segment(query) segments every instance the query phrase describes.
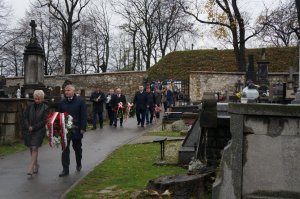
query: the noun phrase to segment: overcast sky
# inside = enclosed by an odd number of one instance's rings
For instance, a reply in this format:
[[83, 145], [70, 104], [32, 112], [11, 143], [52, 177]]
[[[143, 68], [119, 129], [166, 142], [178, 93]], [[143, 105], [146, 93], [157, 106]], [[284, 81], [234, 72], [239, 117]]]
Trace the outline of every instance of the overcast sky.
[[[255, 18], [264, 8], [264, 4], [268, 7], [275, 7], [279, 4], [280, 0], [238, 0], [238, 5], [242, 8], [240, 9], [249, 13], [251, 18]], [[12, 5], [16, 19], [18, 19], [22, 18], [25, 14], [26, 9], [29, 9], [30, 2], [34, 1], [32, 0], [6, 0], [8, 3]], [[198, 40], [196, 43], [195, 47], [200, 48], [211, 48], [218, 47], [218, 48], [221, 46], [214, 46], [214, 44], [218, 40], [216, 40], [210, 36], [210, 38], [207, 38], [208, 34], [206, 30], [200, 30], [198, 31], [203, 31], [203, 36], [200, 42]], [[253, 47], [250, 45], [253, 45], [257, 47], [256, 44], [251, 44], [251, 42], [247, 42], [250, 48]], [[284, 1], [288, 1], [286, 0], [281, 0]]]
[[[263, 7], [264, 2], [267, 5], [276, 5], [281, 0], [239, 0], [239, 3], [239, 5], [242, 5], [242, 7], [247, 8], [253, 9], [253, 11], [258, 10], [262, 7]], [[29, 5], [32, 0], [5, 0], [10, 4], [12, 4], [14, 10], [17, 17], [20, 18], [24, 16], [26, 9], [30, 8], [29, 7]], [[249, 9], [245, 9], [248, 10], [249, 12]], [[244, 2], [242, 3], [240, 3], [240, 2]], [[284, 1], [286, 0], [282, 0]]]

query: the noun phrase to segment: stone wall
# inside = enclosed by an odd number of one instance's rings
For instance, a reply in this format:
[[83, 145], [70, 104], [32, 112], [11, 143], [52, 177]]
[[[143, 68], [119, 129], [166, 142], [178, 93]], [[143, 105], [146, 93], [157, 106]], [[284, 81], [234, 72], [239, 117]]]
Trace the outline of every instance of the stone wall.
[[[191, 71], [189, 81], [190, 82], [189, 87], [189, 93], [191, 101], [194, 102], [201, 101], [203, 96], [203, 92], [219, 92], [223, 93], [227, 92], [228, 95], [233, 95], [235, 89], [235, 85], [239, 79], [242, 83], [245, 82], [245, 73], [239, 72], [216, 72], [196, 71]], [[271, 85], [280, 82], [288, 82], [289, 73], [269, 73], [268, 77]], [[298, 74], [294, 74], [293, 77], [294, 82], [298, 82]]]
[[24, 99], [18, 99], [14, 98], [16, 99], [0, 99], [0, 144], [8, 143], [12, 143], [21, 138], [22, 132], [22, 126], [23, 116], [22, 114], [24, 109], [28, 104], [30, 100]]
[[[79, 93], [81, 89], [85, 89], [85, 96], [89, 96], [94, 89], [95, 85], [99, 85], [104, 92], [107, 93], [110, 88], [114, 88], [121, 87], [122, 91], [127, 97], [130, 102], [134, 94], [138, 89], [138, 85], [142, 85], [147, 77], [147, 72], [113, 72], [111, 73], [90, 74], [78, 75], [73, 75], [49, 76], [45, 76], [45, 80], [44, 85], [53, 87], [58, 86], [62, 86], [65, 80], [69, 80], [73, 82], [76, 88]], [[18, 84], [23, 85], [24, 81], [24, 77], [15, 77], [11, 78], [6, 78], [6, 86], [14, 86]]]
[[220, 168], [220, 172], [213, 186], [213, 199], [268, 199], [285, 199], [300, 198], [300, 144], [300, 129], [299, 125], [300, 119], [300, 106], [296, 105], [254, 104], [229, 104], [229, 112], [231, 116], [230, 123], [230, 129], [232, 136], [232, 140], [224, 149]]
[[205, 92], [217, 92], [224, 91], [222, 92], [228, 91], [230, 94], [230, 92], [235, 90], [235, 83], [239, 80], [244, 83], [245, 78], [245, 73], [225, 72], [200, 72], [194, 71], [190, 73], [190, 85], [189, 89], [190, 97], [191, 101], [194, 102], [201, 101], [203, 96], [204, 91]]

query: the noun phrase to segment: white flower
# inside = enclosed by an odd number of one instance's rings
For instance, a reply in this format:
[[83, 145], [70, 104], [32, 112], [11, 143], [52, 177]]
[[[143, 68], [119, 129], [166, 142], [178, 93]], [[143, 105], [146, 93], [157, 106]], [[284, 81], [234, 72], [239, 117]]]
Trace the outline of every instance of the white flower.
[[66, 127], [67, 129], [71, 129], [73, 126], [73, 117], [70, 115], [67, 116]]
[[52, 144], [56, 146], [57, 148], [59, 146], [61, 142], [59, 137], [53, 137], [52, 142]]
[[68, 115], [67, 118], [67, 120], [72, 122], [73, 121], [73, 117], [70, 115]]
[[66, 124], [66, 128], [69, 129], [71, 129], [73, 124], [71, 121], [68, 121]]

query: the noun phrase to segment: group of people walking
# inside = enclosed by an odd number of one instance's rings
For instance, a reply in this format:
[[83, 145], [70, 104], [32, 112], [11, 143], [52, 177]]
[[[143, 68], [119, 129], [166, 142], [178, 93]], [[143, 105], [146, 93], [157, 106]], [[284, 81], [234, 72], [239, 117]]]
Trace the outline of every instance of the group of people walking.
[[[70, 154], [70, 145], [72, 141], [72, 146], [75, 152], [76, 162], [76, 170], [79, 172], [82, 168], [82, 139], [87, 127], [87, 110], [85, 100], [76, 95], [74, 85], [69, 84], [64, 87], [64, 98], [59, 103], [58, 112], [63, 113], [67, 113], [72, 116], [74, 124], [74, 128], [71, 136], [67, 140], [67, 145], [62, 152], [61, 159], [63, 169], [59, 176], [60, 177], [69, 176]], [[24, 112], [23, 132], [24, 144], [30, 148], [31, 161], [29, 165], [27, 174], [31, 176], [34, 174], [38, 173], [39, 168], [38, 159], [38, 148], [42, 145], [46, 132], [46, 126], [48, 114], [48, 106], [44, 103], [45, 93], [41, 90], [36, 90], [33, 94], [34, 102], [27, 107]], [[165, 89], [161, 90], [156, 87], [152, 90], [148, 84], [145, 89], [144, 86], [140, 85], [133, 99], [133, 105], [136, 111], [137, 125], [144, 127], [145, 125], [152, 124], [154, 119], [160, 117], [160, 108], [163, 103], [165, 111], [173, 102], [173, 94], [168, 86]], [[98, 120], [100, 128], [101, 130], [103, 127], [103, 116], [104, 106], [106, 108], [110, 126], [117, 127], [118, 125], [122, 128], [124, 119], [123, 117], [127, 101], [125, 96], [120, 88], [112, 89], [106, 94], [97, 86], [91, 95], [90, 100], [93, 104], [92, 118], [93, 129], [96, 129]]]
[[[109, 121], [109, 125], [112, 126], [117, 127], [118, 123], [118, 119], [119, 120], [119, 124], [121, 128], [123, 125], [123, 115], [125, 114], [119, 114], [120, 111], [124, 111], [123, 109], [126, 105], [126, 98], [124, 94], [122, 94], [122, 92], [120, 88], [115, 89], [110, 89], [107, 95], [103, 94], [105, 93], [100, 90], [100, 87], [96, 86], [95, 91], [91, 94], [90, 98], [90, 102], [91, 100], [93, 104], [93, 128], [91, 129], [95, 130], [97, 127], [97, 117], [98, 117], [100, 128], [101, 130], [103, 127], [103, 115], [104, 103], [106, 108]], [[120, 107], [120, 102], [122, 105], [122, 107]]]

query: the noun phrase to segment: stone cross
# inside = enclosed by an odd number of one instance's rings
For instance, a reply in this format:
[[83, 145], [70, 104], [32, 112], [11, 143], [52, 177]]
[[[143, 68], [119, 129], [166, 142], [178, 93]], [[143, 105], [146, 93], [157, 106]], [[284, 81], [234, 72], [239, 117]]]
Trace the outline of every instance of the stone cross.
[[31, 36], [32, 38], [36, 38], [36, 30], [37, 24], [36, 26], [35, 20], [31, 20], [30, 24], [31, 28]]

